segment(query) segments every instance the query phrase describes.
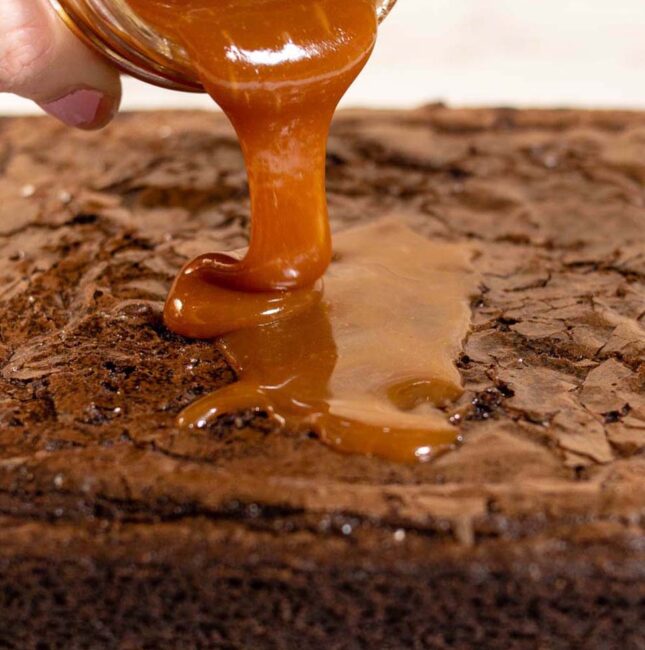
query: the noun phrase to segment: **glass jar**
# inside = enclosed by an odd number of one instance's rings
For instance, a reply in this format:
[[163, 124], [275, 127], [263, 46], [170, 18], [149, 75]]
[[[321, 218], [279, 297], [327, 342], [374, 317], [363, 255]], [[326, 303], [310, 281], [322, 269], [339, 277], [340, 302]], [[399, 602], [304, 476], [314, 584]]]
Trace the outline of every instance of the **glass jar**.
[[[57, 12], [71, 29], [83, 40], [127, 74], [158, 86], [179, 90], [195, 92], [205, 92], [192, 67], [187, 53], [181, 45], [161, 35], [137, 16], [130, 8], [126, 0], [48, 0]], [[376, 0], [377, 13], [380, 21], [386, 17], [397, 0]]]

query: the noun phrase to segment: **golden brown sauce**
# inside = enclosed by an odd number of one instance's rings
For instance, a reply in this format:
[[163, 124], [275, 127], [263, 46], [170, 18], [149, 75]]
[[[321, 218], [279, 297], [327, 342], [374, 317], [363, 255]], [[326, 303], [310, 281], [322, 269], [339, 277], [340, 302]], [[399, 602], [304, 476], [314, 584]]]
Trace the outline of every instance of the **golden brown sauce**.
[[180, 417], [180, 425], [201, 429], [221, 414], [247, 409], [263, 409], [291, 428], [316, 431], [325, 443], [341, 451], [367, 453], [399, 461], [424, 460], [455, 442], [457, 433], [440, 410], [461, 395], [460, 377], [453, 363], [469, 324], [468, 296], [473, 283], [468, 267], [468, 253], [462, 249], [432, 244], [397, 223], [386, 222], [344, 233], [337, 239], [337, 256], [325, 279], [324, 296], [320, 279], [332, 258], [325, 192], [325, 159], [328, 128], [337, 103], [370, 56], [377, 30], [375, 0], [127, 0], [148, 23], [184, 45], [208, 92], [228, 115], [240, 139], [250, 184], [252, 223], [249, 249], [242, 258], [220, 253], [203, 255], [183, 268], [170, 293], [164, 315], [169, 328], [186, 336], [208, 338], [224, 335], [220, 343], [238, 373], [239, 381], [189, 406]]
[[325, 192], [325, 162], [328, 127], [338, 102], [368, 60], [376, 39], [377, 27], [375, 0], [127, 0], [133, 9], [150, 24], [184, 45], [207, 91], [229, 117], [238, 135], [246, 163], [251, 199], [252, 224], [249, 250], [242, 261], [221, 254], [199, 261], [210, 266], [210, 277], [222, 286], [242, 291], [260, 291], [311, 286], [324, 272], [332, 256]]
[[[180, 425], [201, 429], [223, 414], [252, 408], [266, 411], [293, 430], [314, 430], [325, 443], [341, 451], [366, 453], [403, 462], [425, 460], [456, 441], [457, 431], [438, 408], [447, 406], [462, 394], [460, 377], [454, 363], [468, 329], [470, 317], [469, 297], [476, 285], [469, 263], [470, 251], [463, 247], [432, 243], [395, 221], [384, 221], [341, 233], [335, 240], [336, 257], [325, 277], [324, 296], [312, 292], [309, 304], [297, 313], [271, 323], [230, 332], [221, 339], [221, 346], [238, 373], [239, 381], [195, 402], [181, 414]], [[225, 313], [230, 303], [219, 287], [205, 281], [197, 293], [193, 275], [180, 275], [170, 295], [188, 300], [181, 328], [186, 333], [207, 337], [221, 332], [220, 314]]]

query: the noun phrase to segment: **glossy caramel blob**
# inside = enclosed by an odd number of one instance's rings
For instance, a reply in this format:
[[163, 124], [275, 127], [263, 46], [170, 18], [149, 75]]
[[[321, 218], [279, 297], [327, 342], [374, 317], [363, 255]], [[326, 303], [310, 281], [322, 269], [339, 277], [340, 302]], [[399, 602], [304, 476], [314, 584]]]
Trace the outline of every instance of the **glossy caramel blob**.
[[336, 105], [365, 64], [374, 46], [377, 30], [375, 0], [126, 0], [135, 11], [153, 27], [184, 45], [206, 89], [228, 116], [238, 134], [246, 164], [250, 188], [252, 221], [250, 244], [246, 257], [241, 260], [221, 255], [210, 257], [210, 277], [222, 287], [246, 291], [268, 291], [311, 286], [324, 272], [330, 262], [331, 250], [325, 191], [325, 161], [328, 130]]
[[[323, 442], [340, 451], [369, 454], [403, 462], [423, 461], [456, 442], [458, 433], [441, 410], [462, 395], [461, 380], [453, 360], [458, 356], [470, 322], [469, 298], [477, 285], [469, 264], [470, 252], [466, 247], [432, 243], [397, 222], [388, 220], [341, 233], [335, 240], [336, 257], [324, 279], [324, 292], [301, 293], [299, 306], [290, 303], [291, 313], [271, 323], [241, 329], [234, 323], [231, 331], [219, 342], [238, 374], [239, 381], [195, 402], [181, 414], [180, 425], [200, 429], [223, 414], [252, 408], [267, 412], [290, 428], [316, 431]], [[169, 297], [166, 313], [173, 310], [172, 302], [179, 295], [185, 303], [181, 328], [186, 335], [208, 337], [222, 332], [231, 298], [201, 276], [201, 270], [180, 274]], [[256, 295], [254, 299], [275, 300], [280, 294]], [[284, 299], [296, 299], [288, 291]]]

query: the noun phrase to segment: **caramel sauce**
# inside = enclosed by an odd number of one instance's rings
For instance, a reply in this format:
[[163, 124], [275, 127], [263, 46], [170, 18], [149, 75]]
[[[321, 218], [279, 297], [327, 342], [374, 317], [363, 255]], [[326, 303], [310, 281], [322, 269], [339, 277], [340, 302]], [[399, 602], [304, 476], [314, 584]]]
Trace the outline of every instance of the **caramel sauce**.
[[375, 43], [377, 28], [375, 0], [127, 0], [133, 9], [151, 25], [184, 45], [207, 91], [228, 116], [237, 133], [245, 159], [250, 189], [252, 222], [249, 250], [241, 261], [222, 254], [202, 258], [198, 264], [209, 266], [209, 276], [221, 286], [244, 291], [264, 291], [311, 286], [324, 273], [332, 256], [325, 192], [325, 156], [329, 125], [338, 102], [366, 63]]
[[[426, 460], [455, 442], [459, 433], [441, 410], [462, 395], [461, 380], [454, 363], [470, 323], [469, 295], [475, 290], [475, 277], [469, 266], [470, 250], [464, 247], [433, 243], [390, 219], [344, 232], [335, 238], [335, 259], [324, 278], [324, 294], [313, 290], [298, 309], [271, 323], [239, 329], [223, 336], [219, 343], [237, 372], [239, 381], [193, 403], [180, 416], [180, 425], [200, 430], [222, 414], [251, 409], [267, 412], [291, 430], [315, 431], [323, 442], [340, 451], [369, 454], [404, 462]], [[205, 276], [198, 280], [198, 292], [193, 273], [178, 276], [169, 301], [179, 296], [188, 301], [179, 327], [183, 334], [209, 337], [222, 333], [221, 315], [229, 308], [231, 298]], [[258, 301], [263, 294], [241, 294], [251, 300]], [[265, 294], [266, 308], [276, 298]], [[252, 309], [263, 307], [254, 301]]]
[[343, 233], [336, 241], [336, 258], [322, 283], [320, 279], [332, 259], [325, 191], [325, 163], [328, 128], [337, 103], [369, 58], [377, 34], [376, 0], [126, 0], [153, 27], [184, 45], [206, 89], [228, 116], [239, 136], [249, 179], [252, 222], [249, 249], [242, 257], [223, 253], [206, 254], [187, 264], [174, 283], [163, 314], [170, 329], [190, 337], [211, 338], [222, 336], [219, 343], [238, 374], [239, 381], [190, 405], [180, 416], [180, 425], [200, 429], [222, 414], [247, 409], [263, 410], [291, 428], [317, 432], [322, 441], [340, 451], [371, 454], [399, 461], [422, 461], [455, 442], [458, 433], [441, 410], [461, 395], [460, 377], [454, 363], [469, 323], [468, 297], [473, 283], [466, 250], [431, 243], [397, 223], [385, 222]]

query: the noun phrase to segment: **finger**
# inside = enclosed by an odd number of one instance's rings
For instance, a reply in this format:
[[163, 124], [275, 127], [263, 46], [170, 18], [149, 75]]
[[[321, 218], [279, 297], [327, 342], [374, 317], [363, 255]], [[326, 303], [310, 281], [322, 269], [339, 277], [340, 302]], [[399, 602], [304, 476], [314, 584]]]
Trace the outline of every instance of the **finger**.
[[74, 36], [46, 0], [0, 0], [0, 91], [11, 92], [36, 101], [44, 110], [68, 125], [86, 129], [99, 128], [109, 122], [118, 109], [121, 96], [121, 87], [118, 73]]

